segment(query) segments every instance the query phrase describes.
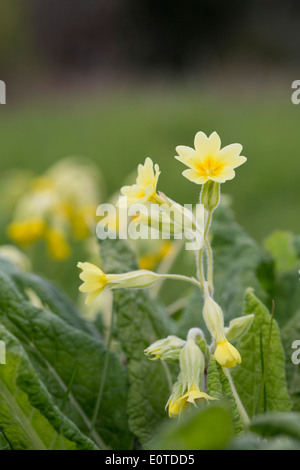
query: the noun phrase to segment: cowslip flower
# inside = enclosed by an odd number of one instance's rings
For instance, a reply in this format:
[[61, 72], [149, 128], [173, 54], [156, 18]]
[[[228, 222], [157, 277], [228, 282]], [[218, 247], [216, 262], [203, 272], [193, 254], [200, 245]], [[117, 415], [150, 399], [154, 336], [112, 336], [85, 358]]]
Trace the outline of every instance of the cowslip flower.
[[241, 357], [238, 351], [227, 339], [225, 333], [224, 320], [223, 313], [220, 307], [210, 296], [207, 283], [204, 284], [204, 292], [205, 298], [203, 310], [203, 317], [206, 323], [208, 329], [216, 345], [214, 356], [217, 361], [222, 367], [229, 368], [235, 367], [237, 363], [241, 364]]
[[96, 299], [106, 286], [111, 289], [122, 288], [143, 288], [151, 286], [164, 277], [151, 271], [145, 270], [140, 270], [119, 274], [105, 274], [99, 267], [87, 262], [79, 262], [77, 265], [82, 271], [79, 276], [83, 283], [79, 288], [80, 291], [88, 294], [86, 301], [87, 304]]
[[218, 183], [222, 183], [235, 177], [235, 168], [241, 165], [247, 160], [245, 156], [239, 156], [242, 149], [242, 145], [237, 143], [230, 144], [221, 149], [221, 141], [219, 136], [215, 131], [208, 137], [205, 133], [200, 131], [196, 135], [194, 141], [195, 148], [180, 145], [176, 147], [178, 155], [174, 157], [190, 168], [182, 172], [184, 177], [197, 184], [205, 184], [209, 179]]
[[181, 349], [179, 358], [180, 368], [180, 373], [176, 382], [173, 387], [172, 393], [167, 403], [169, 417], [173, 418], [181, 415], [182, 411], [188, 406], [192, 404], [195, 406], [199, 402], [216, 399], [201, 391], [200, 383], [202, 382], [205, 365], [205, 360], [203, 354], [192, 338], [189, 338]]
[[[136, 183], [130, 186], [123, 186], [121, 189], [121, 194], [127, 198], [127, 204], [129, 205], [137, 202], [142, 203], [146, 202], [150, 200], [155, 200], [156, 194], [156, 190], [158, 179], [160, 172], [159, 167], [156, 163], [154, 166], [152, 159], [148, 157], [145, 161], [144, 165], [140, 164], [138, 166], [138, 175], [136, 179]], [[122, 204], [122, 198], [120, 198], [120, 204]]]

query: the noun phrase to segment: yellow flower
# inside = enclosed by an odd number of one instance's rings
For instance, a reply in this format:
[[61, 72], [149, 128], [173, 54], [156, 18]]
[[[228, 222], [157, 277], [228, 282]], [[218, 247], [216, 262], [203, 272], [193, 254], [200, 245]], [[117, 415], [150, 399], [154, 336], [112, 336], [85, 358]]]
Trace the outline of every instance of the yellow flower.
[[198, 132], [195, 137], [194, 143], [195, 149], [185, 146], [177, 146], [176, 149], [178, 156], [174, 157], [190, 168], [183, 172], [184, 177], [197, 184], [203, 184], [210, 180], [214, 181], [218, 183], [223, 183], [227, 180], [231, 180], [235, 177], [235, 173], [234, 169], [242, 164], [247, 160], [245, 156], [240, 156], [243, 147], [237, 143], [231, 144], [221, 149], [221, 141], [219, 135], [214, 131], [208, 138], [204, 132]]
[[196, 403], [211, 400], [216, 400], [204, 392], [201, 392], [198, 387], [193, 383], [189, 390], [182, 396], [174, 400], [171, 398], [168, 404], [168, 408], [169, 418], [173, 418], [181, 415], [183, 409], [192, 404], [196, 406]]
[[136, 181], [136, 183], [130, 186], [122, 186], [121, 191], [122, 195], [127, 197], [127, 203], [132, 204], [137, 202], [142, 203], [146, 202], [150, 200], [155, 200], [157, 183], [160, 172], [157, 164], [153, 165], [153, 161], [148, 157], [145, 161], [144, 165], [139, 164], [138, 169], [138, 175]]
[[241, 362], [241, 358], [240, 354], [236, 348], [227, 340], [224, 338], [220, 338], [218, 342], [217, 341], [217, 346], [215, 351], [214, 356], [217, 361], [222, 367], [229, 368], [235, 367], [237, 363], [240, 364]]
[[207, 281], [204, 285], [204, 292], [205, 298], [203, 310], [203, 317], [207, 327], [216, 345], [214, 356], [216, 360], [222, 367], [229, 368], [235, 367], [237, 363], [241, 364], [241, 356], [237, 350], [227, 339], [225, 335], [224, 319], [222, 311], [220, 307], [210, 296], [208, 288], [208, 284]]
[[80, 261], [77, 265], [82, 271], [79, 277], [85, 282], [79, 287], [80, 291], [89, 294], [86, 300], [86, 304], [92, 302], [102, 291], [107, 286], [112, 289], [121, 288], [133, 288], [131, 289], [143, 288], [151, 286], [164, 277], [151, 271], [145, 270], [138, 270], [120, 274], [105, 274], [99, 267], [87, 262], [82, 263]]
[[43, 236], [46, 228], [46, 225], [44, 221], [39, 219], [31, 219], [24, 221], [15, 221], [10, 224], [8, 228], [8, 234], [10, 238], [20, 245], [25, 246], [35, 242]]
[[88, 296], [85, 302], [87, 304], [95, 300], [102, 291], [107, 284], [107, 277], [100, 268], [90, 263], [86, 262], [82, 263], [81, 262], [77, 265], [81, 270], [82, 268], [82, 272], [79, 276], [83, 283], [79, 288], [80, 291], [84, 293], [88, 293]]
[[62, 230], [49, 228], [46, 233], [45, 238], [48, 244], [48, 248], [50, 256], [54, 259], [61, 261], [67, 259], [70, 255], [71, 250], [65, 238], [64, 234]]

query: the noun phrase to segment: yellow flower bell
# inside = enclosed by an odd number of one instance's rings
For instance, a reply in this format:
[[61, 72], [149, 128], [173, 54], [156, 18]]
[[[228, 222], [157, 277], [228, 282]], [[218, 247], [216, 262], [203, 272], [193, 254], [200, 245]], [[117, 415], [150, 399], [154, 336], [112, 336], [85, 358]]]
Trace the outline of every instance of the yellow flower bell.
[[241, 362], [241, 358], [240, 354], [236, 348], [227, 340], [223, 338], [218, 341], [214, 356], [216, 360], [221, 366], [229, 369], [230, 368], [235, 367], [237, 363], [240, 364]]
[[210, 297], [208, 285], [206, 282], [204, 288], [204, 292], [205, 298], [203, 310], [203, 317], [206, 323], [208, 329], [216, 345], [214, 356], [217, 361], [222, 367], [229, 368], [235, 367], [237, 363], [241, 364], [241, 356], [237, 350], [227, 339], [225, 335], [224, 318], [220, 306]]

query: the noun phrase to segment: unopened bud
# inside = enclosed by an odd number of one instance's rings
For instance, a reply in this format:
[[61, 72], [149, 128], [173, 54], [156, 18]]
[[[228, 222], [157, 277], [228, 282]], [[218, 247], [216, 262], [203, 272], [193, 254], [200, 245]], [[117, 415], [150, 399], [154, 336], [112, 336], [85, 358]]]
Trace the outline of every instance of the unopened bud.
[[147, 357], [151, 360], [156, 360], [160, 359], [167, 362], [177, 362], [179, 359], [180, 352], [185, 343], [185, 341], [175, 336], [170, 335], [166, 338], [157, 341], [150, 345], [144, 352]]
[[250, 328], [254, 318], [254, 314], [250, 314], [245, 316], [236, 318], [231, 321], [230, 320], [229, 327], [225, 328], [225, 331], [226, 337], [230, 342], [234, 342], [241, 338], [248, 330]]
[[205, 183], [202, 188], [200, 201], [204, 206], [206, 210], [211, 212], [211, 211], [215, 210], [219, 203], [220, 199], [220, 183], [210, 180]]

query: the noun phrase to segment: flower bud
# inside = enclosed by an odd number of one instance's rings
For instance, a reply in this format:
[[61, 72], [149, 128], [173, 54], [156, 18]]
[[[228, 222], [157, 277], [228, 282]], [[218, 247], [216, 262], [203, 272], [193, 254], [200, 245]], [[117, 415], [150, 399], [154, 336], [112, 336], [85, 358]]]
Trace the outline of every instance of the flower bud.
[[204, 206], [206, 210], [211, 212], [216, 209], [219, 203], [220, 199], [220, 183], [210, 180], [205, 183], [202, 188], [201, 194], [200, 201]]
[[222, 311], [220, 307], [210, 296], [208, 289], [208, 283], [206, 282], [204, 286], [204, 293], [205, 297], [203, 311], [203, 317], [210, 333], [215, 342], [218, 342], [219, 338], [225, 336], [224, 325], [224, 320]]
[[229, 327], [225, 328], [226, 338], [227, 336], [228, 341], [233, 342], [237, 341], [239, 339], [246, 333], [251, 326], [254, 318], [254, 314], [249, 314], [251, 315], [247, 315], [233, 319], [229, 324]]
[[194, 385], [199, 386], [199, 383], [202, 379], [203, 374], [205, 366], [205, 362], [203, 354], [193, 339], [188, 339], [186, 343], [182, 349], [181, 349], [179, 361], [180, 363], [181, 377], [182, 381], [186, 383], [188, 390]]
[[209, 348], [206, 341], [203, 331], [199, 328], [191, 328], [188, 333], [187, 338], [188, 339], [192, 339], [194, 340], [196, 345], [199, 347], [205, 358], [206, 363], [208, 364], [210, 352], [209, 353]]
[[150, 345], [144, 352], [147, 357], [151, 360], [156, 360], [160, 359], [167, 362], [177, 362], [179, 359], [180, 352], [185, 343], [185, 341], [176, 336], [171, 335], [166, 338], [157, 341]]

